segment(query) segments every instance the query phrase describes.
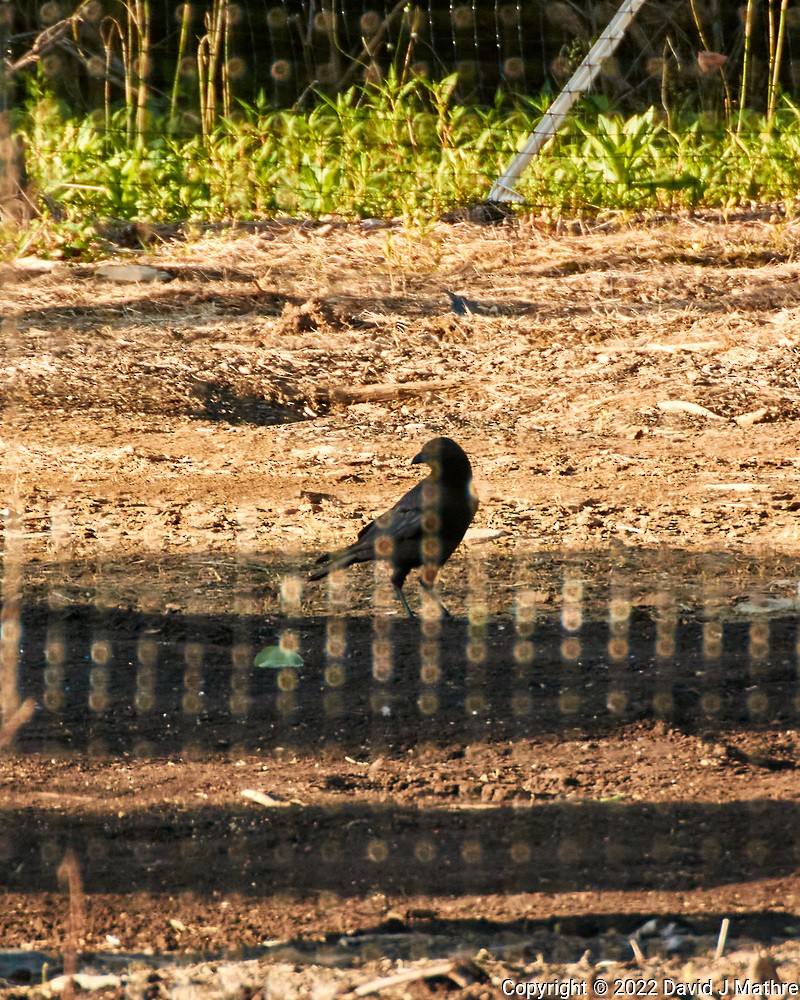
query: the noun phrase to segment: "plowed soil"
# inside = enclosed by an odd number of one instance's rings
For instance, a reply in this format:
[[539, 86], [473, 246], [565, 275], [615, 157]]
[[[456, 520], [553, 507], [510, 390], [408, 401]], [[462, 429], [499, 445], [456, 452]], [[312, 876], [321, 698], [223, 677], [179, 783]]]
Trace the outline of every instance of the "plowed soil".
[[[441, 223], [416, 233], [394, 226], [277, 223], [220, 234], [164, 237], [145, 252], [118, 251], [100, 264], [22, 260], [0, 274], [2, 502], [5, 507], [4, 624], [18, 604], [94, 627], [88, 614], [130, 613], [192, 620], [199, 631], [248, 615], [247, 643], [265, 645], [289, 622], [308, 649], [307, 670], [323, 689], [327, 622], [345, 617], [368, 650], [373, 601], [371, 570], [356, 567], [332, 610], [325, 585], [310, 585], [288, 606], [280, 576], [300, 572], [311, 555], [346, 540], [418, 479], [408, 461], [429, 437], [445, 433], [459, 441], [472, 459], [481, 504], [470, 536], [442, 573], [444, 597], [456, 618], [439, 633], [443, 693], [456, 672], [484, 696], [484, 727], [428, 719], [422, 739], [409, 730], [372, 740], [368, 726], [300, 738], [282, 747], [251, 711], [245, 735], [169, 744], [170, 718], [155, 716], [127, 746], [112, 737], [127, 718], [123, 700], [99, 730], [89, 707], [50, 722], [40, 703], [41, 653], [9, 654], [19, 635], [4, 625], [1, 785], [0, 941], [52, 951], [238, 951], [277, 938], [307, 941], [375, 932], [380, 954], [391, 954], [391, 935], [444, 935], [444, 953], [572, 920], [567, 957], [540, 944], [544, 962], [573, 962], [612, 930], [626, 937], [654, 914], [686, 919], [700, 942], [726, 915], [762, 944], [790, 937], [800, 909], [800, 786], [794, 626], [800, 546], [800, 333], [800, 223], [776, 212], [731, 219], [695, 217], [554, 231], [530, 221], [491, 227]], [[654, 655], [639, 684], [615, 679], [603, 636], [574, 657], [557, 646], [561, 605], [580, 602], [587, 622], [606, 622], [614, 598], [652, 623], [677, 621], [678, 640]], [[554, 636], [548, 666], [514, 674], [515, 598], [522, 588]], [[509, 728], [495, 705], [507, 682], [519, 694], [546, 699], [539, 732]], [[127, 284], [100, 273], [107, 264], [158, 267], [171, 280]], [[465, 642], [483, 638], [500, 654], [475, 675], [465, 672]], [[442, 988], [491, 995], [477, 976], [413, 986], [411, 996]], [[408, 664], [420, 634], [399, 617], [393, 625]], [[588, 713], [596, 667], [612, 674], [591, 717]], [[717, 652], [702, 625], [734, 622]], [[725, 707], [699, 700], [707, 689], [706, 660]], [[414, 715], [420, 690], [399, 686], [396, 698]], [[684, 656], [679, 629], [697, 624], [695, 646]], [[30, 721], [13, 715], [28, 696], [39, 706]], [[347, 667], [371, 684], [369, 655]], [[769, 644], [769, 610], [785, 615]], [[228, 675], [208, 697], [229, 697]], [[477, 634], [487, 613], [495, 632]]]

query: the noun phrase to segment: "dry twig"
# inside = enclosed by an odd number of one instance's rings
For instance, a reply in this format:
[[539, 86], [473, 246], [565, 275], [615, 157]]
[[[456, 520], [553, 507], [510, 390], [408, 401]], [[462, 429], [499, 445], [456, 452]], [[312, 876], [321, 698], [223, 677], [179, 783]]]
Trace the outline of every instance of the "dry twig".
[[402, 985], [412, 982], [449, 975], [456, 969], [456, 964], [453, 960], [426, 967], [412, 969], [390, 976], [372, 980], [354, 989], [349, 996], [356, 998], [374, 994], [398, 985]]

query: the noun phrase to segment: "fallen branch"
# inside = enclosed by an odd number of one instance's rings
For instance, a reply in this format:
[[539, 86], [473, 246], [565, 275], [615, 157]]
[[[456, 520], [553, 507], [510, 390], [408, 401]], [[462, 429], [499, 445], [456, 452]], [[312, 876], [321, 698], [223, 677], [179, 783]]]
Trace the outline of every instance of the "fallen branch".
[[419, 380], [400, 383], [382, 383], [350, 387], [342, 386], [320, 387], [316, 394], [317, 399], [346, 406], [357, 403], [383, 401], [421, 395], [427, 392], [436, 392], [457, 387], [464, 387], [472, 384], [472, 380], [465, 380], [458, 378], [449, 379]]
[[362, 997], [377, 993], [395, 986], [442, 976], [447, 976], [455, 970], [456, 962], [448, 961], [424, 968], [411, 969], [394, 975], [373, 980], [353, 990], [348, 996], [355, 997]]
[[716, 420], [725, 421], [729, 419], [698, 404], [689, 401], [677, 400], [668, 400], [666, 401], [660, 401], [656, 404], [660, 410], [667, 413], [684, 412], [694, 415]]
[[54, 48], [79, 24], [84, 20], [85, 14], [83, 10], [89, 1], [86, 0], [70, 17], [61, 20], [45, 28], [35, 39], [30, 49], [14, 62], [6, 61], [5, 66], [7, 77], [38, 61]]

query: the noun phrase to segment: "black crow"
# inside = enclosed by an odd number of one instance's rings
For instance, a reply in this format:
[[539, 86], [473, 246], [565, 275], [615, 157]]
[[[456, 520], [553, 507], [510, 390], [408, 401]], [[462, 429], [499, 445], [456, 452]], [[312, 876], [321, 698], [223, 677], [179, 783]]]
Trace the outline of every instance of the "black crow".
[[[390, 509], [361, 530], [356, 541], [348, 547], [322, 556], [317, 560], [318, 567], [310, 573], [309, 580], [321, 579], [332, 572], [357, 563], [385, 559], [392, 564], [391, 582], [409, 617], [415, 617], [401, 589], [411, 569], [422, 567], [421, 584], [431, 593], [436, 574], [458, 546], [471, 522], [478, 507], [478, 499], [472, 488], [472, 470], [469, 459], [461, 447], [448, 437], [431, 439], [414, 458], [411, 464], [425, 464], [431, 467], [431, 474], [411, 489]], [[439, 602], [445, 615], [450, 614]]]

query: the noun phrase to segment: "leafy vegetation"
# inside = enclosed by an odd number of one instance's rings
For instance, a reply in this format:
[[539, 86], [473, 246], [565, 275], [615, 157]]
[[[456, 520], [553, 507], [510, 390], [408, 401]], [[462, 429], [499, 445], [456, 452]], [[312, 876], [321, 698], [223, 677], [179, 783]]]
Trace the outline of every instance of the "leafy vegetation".
[[[104, 106], [83, 117], [69, 111], [46, 90], [43, 68], [29, 82], [30, 97], [14, 123], [26, 146], [27, 168], [44, 210], [33, 231], [23, 234], [24, 245], [83, 253], [92, 247], [96, 220], [136, 220], [153, 222], [237, 220], [270, 216], [404, 217], [417, 223], [460, 205], [482, 202], [518, 144], [532, 131], [550, 100], [499, 97], [493, 107], [465, 106], [456, 100], [458, 77], [433, 82], [414, 75], [410, 47], [398, 47], [396, 63], [387, 79], [336, 93], [309, 95], [303, 109], [276, 110], [260, 99], [251, 106], [236, 101], [232, 85], [237, 59], [229, 57], [234, 16], [226, 0], [211, 0], [201, 36], [190, 26], [191, 4], [175, 7], [180, 26], [174, 77], [168, 94], [154, 90], [145, 68], [153, 64], [150, 0], [129, 0], [115, 16], [102, 20], [102, 51], [92, 63], [104, 81]], [[738, 103], [727, 75], [726, 56], [711, 51], [705, 24], [692, 4], [698, 41], [697, 70], [705, 113], [687, 111], [698, 104], [670, 84], [671, 62], [662, 58], [662, 107], [623, 118], [598, 96], [583, 100], [560, 133], [537, 155], [518, 186], [530, 210], [555, 216], [700, 206], [728, 208], [754, 201], [794, 201], [800, 188], [800, 108], [779, 90], [790, 9], [786, 0], [768, 7], [769, 47], [767, 71], [757, 76], [751, 50], [757, 0], [746, 0]], [[92, 3], [80, 3], [74, 16], [89, 18]], [[748, 109], [753, 98], [766, 109], [763, 115]], [[758, 80], [767, 79], [766, 94], [754, 94]], [[341, 79], [356, 75], [354, 63]]]
[[[93, 218], [139, 219], [151, 221], [244, 219], [268, 215], [429, 216], [484, 198], [519, 139], [531, 131], [543, 110], [542, 102], [525, 101], [516, 109], [463, 107], [453, 101], [454, 76], [438, 82], [389, 80], [377, 87], [350, 90], [336, 97], [321, 96], [308, 113], [249, 106], [219, 121], [210, 132], [182, 137], [170, 133], [165, 122], [151, 120], [140, 142], [129, 143], [124, 109], [106, 116], [68, 117], [54, 100], [41, 92], [33, 97], [17, 125], [27, 150], [30, 176], [58, 217], [73, 224]], [[784, 96], [772, 120], [752, 115], [734, 126], [714, 125], [697, 118], [675, 119], [670, 128], [655, 109], [624, 119], [590, 100], [534, 161], [519, 186], [531, 208], [565, 214], [589, 213], [607, 209], [670, 209], [692, 205], [728, 207], [748, 202], [794, 199], [800, 188], [800, 109]]]

